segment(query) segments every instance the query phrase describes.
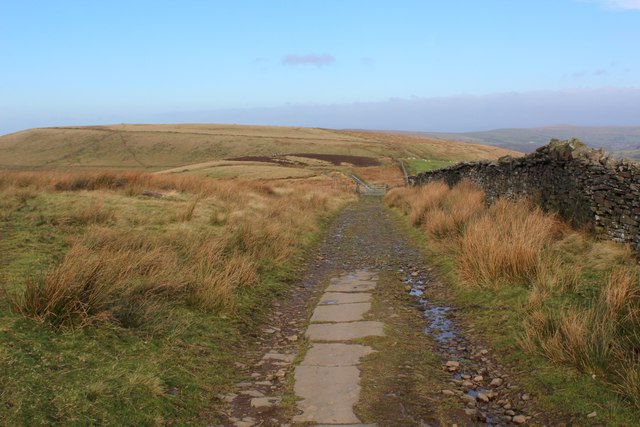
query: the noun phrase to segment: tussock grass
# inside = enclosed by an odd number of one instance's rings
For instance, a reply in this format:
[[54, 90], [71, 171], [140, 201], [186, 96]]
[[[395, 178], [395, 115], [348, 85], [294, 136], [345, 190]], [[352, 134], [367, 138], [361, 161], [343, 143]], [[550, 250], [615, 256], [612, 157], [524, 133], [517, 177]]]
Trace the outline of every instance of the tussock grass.
[[640, 366], [638, 356], [640, 349], [640, 270], [629, 247], [602, 240], [572, 229], [554, 216], [543, 212], [528, 200], [499, 200], [487, 207], [480, 191], [465, 181], [450, 189], [444, 183], [430, 183], [422, 187], [392, 190], [386, 197], [386, 203], [405, 212], [409, 221], [426, 233], [434, 246], [454, 260], [455, 272], [461, 286], [497, 292], [507, 287], [522, 287], [528, 290], [526, 305], [512, 308], [522, 312], [520, 345], [525, 351], [541, 353], [556, 363], [570, 365], [604, 380], [640, 409]]
[[551, 241], [557, 224], [554, 218], [546, 215], [526, 201], [514, 202], [500, 199], [483, 214], [471, 222], [461, 235], [459, 243], [458, 262], [457, 268], [463, 281], [469, 284], [475, 284], [485, 287], [498, 287], [506, 283], [520, 282], [526, 283], [537, 275], [537, 270], [543, 265], [542, 258], [543, 250]]
[[174, 220], [177, 222], [187, 222], [192, 220], [198, 202], [202, 199], [202, 195], [198, 195], [194, 197], [189, 201], [185, 207], [176, 212]]
[[[265, 271], [286, 262], [303, 243], [306, 235], [314, 231], [320, 219], [352, 197], [341, 191], [322, 188], [311, 183], [292, 185], [242, 181], [215, 181], [202, 177], [182, 175], [155, 175], [139, 173], [101, 173], [13, 172], [0, 174], [0, 191], [13, 194], [22, 204], [23, 194], [89, 193], [89, 203], [78, 203], [51, 222], [86, 230], [74, 239], [65, 257], [43, 275], [24, 282], [24, 292], [13, 297], [13, 309], [22, 315], [57, 328], [81, 328], [106, 321], [120, 325], [138, 325], [142, 319], [151, 319], [149, 307], [159, 306], [169, 298], [203, 310], [234, 312], [237, 292], [257, 284]], [[145, 213], [131, 214], [126, 208], [119, 210], [110, 207], [99, 197], [111, 194], [140, 200], [145, 190], [166, 194], [165, 199], [152, 202], [160, 205], [163, 214], [155, 218]]]
[[219, 425], [222, 421], [212, 396], [227, 392], [230, 385], [239, 380], [235, 363], [245, 354], [273, 299], [284, 292], [297, 271], [298, 255], [316, 236], [322, 222], [354, 197], [329, 177], [287, 182], [259, 181], [218, 181], [199, 176], [132, 173], [0, 172], [0, 372], [1, 425]]

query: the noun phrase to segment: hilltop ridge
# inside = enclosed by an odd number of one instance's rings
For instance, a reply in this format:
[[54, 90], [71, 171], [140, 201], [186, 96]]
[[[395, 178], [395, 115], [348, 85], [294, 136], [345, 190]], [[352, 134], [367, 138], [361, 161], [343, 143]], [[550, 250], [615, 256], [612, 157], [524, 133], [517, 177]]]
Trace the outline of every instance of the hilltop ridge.
[[347, 131], [313, 128], [210, 124], [168, 124], [164, 125], [122, 124], [103, 126], [74, 126], [30, 129], [6, 135], [0, 137], [0, 168], [21, 169], [57, 169], [64, 168], [87, 169], [91, 168], [161, 170], [210, 161], [232, 159], [248, 156], [265, 156], [288, 155], [296, 153], [335, 154], [379, 158], [422, 158], [448, 161], [494, 159], [508, 154], [515, 155], [519, 153], [500, 148], [410, 135], [395, 135], [381, 132]]

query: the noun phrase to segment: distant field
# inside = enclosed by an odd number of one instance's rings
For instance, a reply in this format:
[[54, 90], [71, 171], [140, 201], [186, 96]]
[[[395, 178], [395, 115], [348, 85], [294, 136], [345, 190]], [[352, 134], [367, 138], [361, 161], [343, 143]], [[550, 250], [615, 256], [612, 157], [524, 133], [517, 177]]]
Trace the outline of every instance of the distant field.
[[[0, 137], [0, 169], [70, 169], [83, 170], [106, 169], [133, 169], [151, 171], [172, 170], [178, 173], [181, 167], [188, 170], [203, 169], [192, 165], [252, 156], [276, 159], [288, 159], [292, 162], [265, 171], [280, 176], [289, 176], [281, 167], [312, 169], [319, 173], [324, 168], [372, 166], [380, 162], [384, 166], [393, 165], [392, 158], [413, 158], [443, 161], [494, 159], [513, 152], [499, 148], [406, 135], [394, 135], [375, 132], [343, 131], [309, 128], [192, 124], [170, 125], [130, 125], [122, 125], [31, 129]], [[238, 167], [211, 165], [214, 175], [219, 172], [238, 170]], [[345, 161], [335, 161], [337, 156], [345, 156]], [[234, 176], [234, 172], [223, 172], [224, 176]], [[300, 172], [292, 172], [291, 176], [299, 176]]]
[[446, 160], [405, 159], [404, 161], [407, 171], [410, 175], [414, 175], [425, 171], [442, 168], [450, 166], [454, 162]]

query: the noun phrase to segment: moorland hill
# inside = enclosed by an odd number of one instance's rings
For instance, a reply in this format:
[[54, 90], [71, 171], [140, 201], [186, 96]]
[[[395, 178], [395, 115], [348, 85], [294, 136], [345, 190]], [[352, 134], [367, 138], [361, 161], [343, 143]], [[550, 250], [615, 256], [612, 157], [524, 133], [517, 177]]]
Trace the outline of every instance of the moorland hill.
[[[311, 159], [333, 163], [346, 163], [358, 166], [362, 161], [359, 157], [378, 159], [401, 158], [433, 159], [443, 161], [494, 159], [513, 152], [502, 148], [407, 135], [396, 135], [377, 132], [345, 131], [312, 128], [201, 124], [150, 125], [135, 124], [99, 126], [36, 128], [0, 136], [0, 168], [13, 169], [137, 169], [157, 171], [214, 161], [250, 161], [283, 165], [283, 156], [300, 155], [292, 162], [307, 163]], [[325, 158], [326, 155], [352, 156], [356, 158]]]

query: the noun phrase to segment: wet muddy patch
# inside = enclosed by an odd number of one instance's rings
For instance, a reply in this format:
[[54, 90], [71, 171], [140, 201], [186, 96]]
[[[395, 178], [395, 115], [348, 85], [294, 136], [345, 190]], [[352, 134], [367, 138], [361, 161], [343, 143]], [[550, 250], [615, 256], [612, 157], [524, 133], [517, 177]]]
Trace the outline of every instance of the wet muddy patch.
[[479, 338], [471, 336], [457, 324], [457, 317], [454, 308], [440, 302], [433, 302], [428, 296], [442, 290], [442, 284], [427, 271], [413, 266], [407, 265], [398, 269], [406, 293], [413, 298], [413, 303], [420, 312], [423, 320], [422, 332], [433, 340], [435, 354], [440, 357], [442, 370], [449, 375], [449, 380], [439, 392], [447, 398], [456, 401], [464, 405], [464, 413], [476, 422], [492, 426], [502, 426], [522, 424], [545, 424], [543, 414], [535, 412], [531, 400], [531, 396], [520, 388], [511, 377], [508, 370], [497, 364], [491, 356], [491, 351], [482, 345]]

